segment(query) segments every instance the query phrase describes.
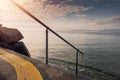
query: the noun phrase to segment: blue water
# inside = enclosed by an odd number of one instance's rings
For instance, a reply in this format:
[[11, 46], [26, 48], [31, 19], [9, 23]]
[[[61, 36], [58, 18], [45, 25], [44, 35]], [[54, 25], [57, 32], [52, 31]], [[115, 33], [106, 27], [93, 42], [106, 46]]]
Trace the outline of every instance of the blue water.
[[[79, 55], [79, 64], [82, 64], [91, 66], [95, 68], [101, 69], [105, 71], [115, 73], [120, 75], [120, 35], [110, 34], [93, 34], [77, 33], [73, 34], [69, 33], [64, 33], [60, 32], [60, 33], [63, 37], [69, 41], [78, 48], [85, 53], [85, 56], [83, 60], [82, 61], [80, 53]], [[49, 57], [52, 58], [60, 59], [71, 62], [75, 62], [75, 55], [76, 51], [61, 40], [53, 35], [54, 34], [49, 33]], [[44, 31], [22, 31], [25, 37], [24, 41], [25, 43], [29, 49], [33, 58], [44, 57], [45, 57], [45, 36]], [[30, 35], [32, 36], [27, 36]]]

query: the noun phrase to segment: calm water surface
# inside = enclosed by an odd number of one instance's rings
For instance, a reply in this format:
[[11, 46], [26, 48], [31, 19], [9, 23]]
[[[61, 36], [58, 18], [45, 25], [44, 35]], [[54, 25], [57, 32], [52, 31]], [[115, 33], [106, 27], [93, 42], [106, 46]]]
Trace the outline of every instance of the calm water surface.
[[[120, 35], [104, 34], [85, 34], [81, 33], [77, 34], [64, 33], [60, 33], [63, 37], [69, 41], [74, 45], [79, 48], [79, 49], [85, 53], [85, 58], [84, 56], [83, 64], [87, 65], [100, 69], [102, 69], [109, 72], [115, 73], [120, 75]], [[24, 41], [28, 48], [33, 58], [44, 57], [45, 57], [45, 30], [41, 31], [36, 30], [33, 30], [29, 31], [22, 31], [22, 32], [25, 37]], [[65, 43], [58, 38], [56, 37], [50, 33], [49, 34], [49, 57], [52, 58], [61, 59], [66, 61], [75, 62], [75, 55], [76, 51], [70, 47]], [[81, 65], [81, 57], [79, 57], [79, 62]], [[79, 56], [81, 56], [80, 54]], [[31, 36], [28, 36], [29, 35]]]

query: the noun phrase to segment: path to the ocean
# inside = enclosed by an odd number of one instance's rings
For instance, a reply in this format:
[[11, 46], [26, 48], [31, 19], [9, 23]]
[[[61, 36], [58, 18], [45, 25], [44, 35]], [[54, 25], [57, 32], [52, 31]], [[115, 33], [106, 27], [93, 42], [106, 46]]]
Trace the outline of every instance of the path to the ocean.
[[26, 56], [22, 55], [10, 50], [0, 48], [0, 80], [77, 80], [75, 76], [69, 74], [64, 72], [64, 71], [49, 65], [47, 65], [37, 60], [32, 59]]

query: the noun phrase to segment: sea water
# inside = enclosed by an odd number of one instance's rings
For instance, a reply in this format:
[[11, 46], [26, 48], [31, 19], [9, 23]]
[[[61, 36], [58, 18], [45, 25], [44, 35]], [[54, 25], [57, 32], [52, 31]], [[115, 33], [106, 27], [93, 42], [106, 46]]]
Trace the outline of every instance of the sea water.
[[[70, 42], [85, 54], [83, 61], [81, 63], [81, 54], [79, 54], [79, 64], [83, 63], [82, 64], [91, 66], [95, 68], [101, 69], [105, 71], [115, 73], [120, 75], [120, 35], [112, 34], [99, 34], [77, 33], [70, 33], [60, 32], [58, 33], [64, 37], [64, 38]], [[32, 57], [38, 59], [41, 57], [45, 57], [45, 50], [46, 52], [45, 43], [45, 30], [41, 31], [37, 30], [32, 30], [26, 31], [27, 30], [23, 31], [22, 32], [25, 37], [23, 41], [24, 41], [30, 52]], [[71, 47], [61, 40], [51, 33], [49, 31], [49, 58], [59, 59], [62, 60], [70, 62], [75, 62], [75, 57], [76, 51]]]

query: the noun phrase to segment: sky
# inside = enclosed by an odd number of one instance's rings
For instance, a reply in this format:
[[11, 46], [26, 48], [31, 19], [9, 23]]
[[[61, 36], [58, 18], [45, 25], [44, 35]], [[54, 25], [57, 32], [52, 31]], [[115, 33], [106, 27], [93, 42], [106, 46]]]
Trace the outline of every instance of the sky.
[[[120, 31], [120, 0], [23, 0], [16, 0], [16, 2], [17, 2], [34, 15], [50, 27], [55, 30], [114, 30], [119, 29]], [[7, 26], [17, 26], [18, 28], [25, 29], [38, 29], [36, 28], [40, 25], [38, 24], [24, 13], [13, 5], [12, 3], [7, 2], [7, 0], [4, 1], [2, 0], [0, 2], [0, 23]]]

